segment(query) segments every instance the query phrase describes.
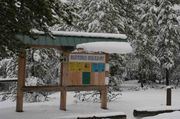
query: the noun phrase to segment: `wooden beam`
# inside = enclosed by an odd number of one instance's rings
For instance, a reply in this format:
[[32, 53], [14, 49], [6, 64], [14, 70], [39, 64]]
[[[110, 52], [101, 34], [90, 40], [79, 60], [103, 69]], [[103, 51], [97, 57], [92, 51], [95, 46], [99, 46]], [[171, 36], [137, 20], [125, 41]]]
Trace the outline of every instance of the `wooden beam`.
[[22, 88], [24, 92], [31, 92], [38, 91], [36, 92], [41, 91], [62, 91], [64, 89], [67, 91], [88, 91], [95, 90], [99, 90], [99, 91], [105, 88], [106, 87], [108, 86], [100, 86], [86, 85], [81, 85], [77, 86], [79, 85], [73, 86], [61, 86], [55, 85], [57, 86], [23, 86]]
[[46, 92], [53, 91], [58, 91], [62, 90], [62, 87], [61, 87], [57, 85], [58, 86], [24, 86], [23, 89], [24, 92], [31, 92], [38, 91], [36, 92], [43, 91], [48, 91]]
[[50, 48], [61, 49], [62, 51], [62, 47], [61, 46], [57, 46], [45, 45], [30, 45], [30, 48]]
[[18, 63], [18, 75], [17, 88], [17, 92], [16, 107], [16, 111], [19, 112], [23, 112], [23, 89], [22, 89], [25, 85], [25, 77], [26, 63], [26, 53], [24, 49], [20, 54], [19, 56]]
[[77, 85], [75, 86], [68, 86], [67, 85], [66, 90], [71, 91], [87, 91], [96, 90], [100, 90], [104, 88], [105, 87], [107, 86], [105, 86], [101, 85], [103, 86], [95, 85], [97, 86], [93, 85]]

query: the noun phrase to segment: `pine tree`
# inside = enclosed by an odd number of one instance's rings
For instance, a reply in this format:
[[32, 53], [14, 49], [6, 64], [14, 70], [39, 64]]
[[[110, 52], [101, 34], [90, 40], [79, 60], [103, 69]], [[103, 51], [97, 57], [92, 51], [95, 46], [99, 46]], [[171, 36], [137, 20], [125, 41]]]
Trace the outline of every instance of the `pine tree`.
[[79, 15], [79, 19], [78, 19], [74, 22], [73, 26], [64, 25], [63, 27], [58, 28], [56, 28], [60, 30], [75, 31], [91, 32], [104, 33], [124, 33], [124, 26], [123, 22], [125, 19], [121, 15], [111, 0], [74, 0], [72, 4], [77, 8], [77, 14]]
[[126, 59], [126, 55], [122, 54], [111, 54], [110, 57], [109, 61], [110, 67], [110, 74], [109, 79], [110, 77], [109, 84], [111, 86], [112, 90], [120, 91], [119, 90], [121, 89], [119, 88], [123, 81], [124, 77], [123, 78], [123, 74], [125, 71], [125, 65]]
[[158, 49], [157, 56], [158, 56], [161, 63], [161, 66], [164, 71], [165, 69], [166, 79], [166, 85], [169, 85], [169, 74], [171, 69], [173, 68], [175, 59], [176, 56], [179, 51], [180, 39], [180, 35], [179, 31], [180, 31], [178, 22], [176, 13], [175, 12], [173, 8], [173, 4], [169, 1], [165, 0], [159, 1], [161, 0], [157, 0], [156, 3], [157, 8], [159, 9], [157, 17], [158, 19], [158, 25], [159, 37], [157, 37], [158, 45]]
[[31, 28], [32, 29], [37, 29], [43, 31], [48, 32], [48, 27], [58, 23], [63, 23], [61, 22], [65, 21], [70, 24], [72, 24], [71, 23], [73, 19], [73, 10], [71, 9], [67, 9], [68, 5], [58, 0], [29, 0], [31, 1], [25, 0], [1, 0], [0, 3], [0, 12], [1, 10], [0, 17], [0, 33], [1, 31], [0, 38], [0, 57], [3, 57], [7, 55], [13, 55], [10, 53], [14, 52], [17, 53], [20, 49], [26, 47], [20, 40], [16, 38], [16, 34], [21, 34], [25, 35], [32, 36]]
[[[179, 37], [177, 17], [174, 10], [172, 9], [173, 5], [170, 1], [164, 0], [152, 0], [150, 1], [140, 1], [140, 2], [136, 7], [136, 15], [139, 19], [132, 23], [131, 27], [129, 27], [132, 32], [129, 38], [131, 38], [134, 45], [135, 51], [138, 58], [140, 59], [139, 70], [140, 76], [142, 80], [145, 77], [149, 77], [149, 73], [151, 78], [152, 77], [153, 69], [158, 68], [158, 71], [161, 69], [166, 70], [167, 77], [169, 69], [173, 67], [174, 63], [174, 59], [179, 48]], [[161, 74], [164, 75], [163, 71]], [[156, 73], [159, 74], [158, 72]]]

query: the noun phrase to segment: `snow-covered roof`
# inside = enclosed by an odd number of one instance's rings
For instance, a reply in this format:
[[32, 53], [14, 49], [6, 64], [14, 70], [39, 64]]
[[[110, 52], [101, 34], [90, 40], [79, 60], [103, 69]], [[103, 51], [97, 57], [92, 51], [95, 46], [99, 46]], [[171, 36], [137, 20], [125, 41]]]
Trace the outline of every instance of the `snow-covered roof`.
[[114, 53], [122, 54], [129, 53], [133, 51], [131, 45], [130, 47], [130, 43], [126, 42], [94, 42], [92, 43], [85, 43], [77, 45], [77, 48], [82, 48], [86, 51], [99, 52]]
[[[53, 35], [67, 36], [71, 36], [86, 37], [90, 37], [105, 38], [112, 38], [123, 39], [127, 39], [127, 36], [124, 34], [119, 34], [105, 33], [95, 33], [81, 32], [75, 32], [61, 31], [51, 31]], [[37, 34], [46, 34], [42, 31], [34, 30], [34, 29], [31, 31]]]

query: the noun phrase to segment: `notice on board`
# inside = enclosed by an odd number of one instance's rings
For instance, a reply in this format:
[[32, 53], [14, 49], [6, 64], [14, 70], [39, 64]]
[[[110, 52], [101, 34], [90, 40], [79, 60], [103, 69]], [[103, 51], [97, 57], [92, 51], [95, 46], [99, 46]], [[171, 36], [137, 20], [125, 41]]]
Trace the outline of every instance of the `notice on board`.
[[69, 57], [69, 62], [85, 62], [100, 63], [105, 63], [105, 54], [70, 54]]

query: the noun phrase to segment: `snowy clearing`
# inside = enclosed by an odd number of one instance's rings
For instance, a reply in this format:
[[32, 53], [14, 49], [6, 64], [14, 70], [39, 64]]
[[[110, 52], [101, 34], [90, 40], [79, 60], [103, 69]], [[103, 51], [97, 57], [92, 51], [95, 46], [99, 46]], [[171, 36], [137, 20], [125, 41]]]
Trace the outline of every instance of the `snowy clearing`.
[[[118, 100], [111, 102], [108, 103], [108, 110], [104, 110], [100, 109], [100, 103], [80, 102], [79, 102], [73, 97], [73, 93], [71, 92], [68, 93], [67, 107], [67, 111], [63, 111], [59, 110], [59, 93], [55, 93], [53, 94], [49, 97], [49, 101], [45, 102], [37, 103], [25, 103], [24, 106], [24, 111], [23, 113], [19, 113], [15, 112], [15, 102], [8, 101], [0, 102], [0, 115], [1, 119], [25, 119], [23, 118], [30, 119], [51, 119], [67, 119], [74, 118], [79, 116], [98, 115], [96, 114], [104, 115], [125, 113], [127, 115], [127, 119], [136, 119], [133, 115], [133, 110], [137, 108], [141, 109], [146, 107], [153, 108], [153, 107], [157, 109], [156, 107], [164, 107], [165, 103], [166, 89], [146, 89], [148, 90], [132, 91], [128, 91], [122, 92], [122, 95]], [[180, 112], [175, 112], [171, 113], [167, 113], [151, 117], [144, 119], [180, 119], [178, 118], [174, 118], [175, 116], [180, 117]], [[177, 107], [180, 103], [180, 97], [179, 92], [180, 94], [180, 89], [173, 89], [172, 92], [172, 103], [173, 107]], [[160, 115], [165, 115], [165, 116], [169, 115], [169, 118], [162, 118], [165, 117]], [[172, 114], [172, 118], [170, 117]]]

